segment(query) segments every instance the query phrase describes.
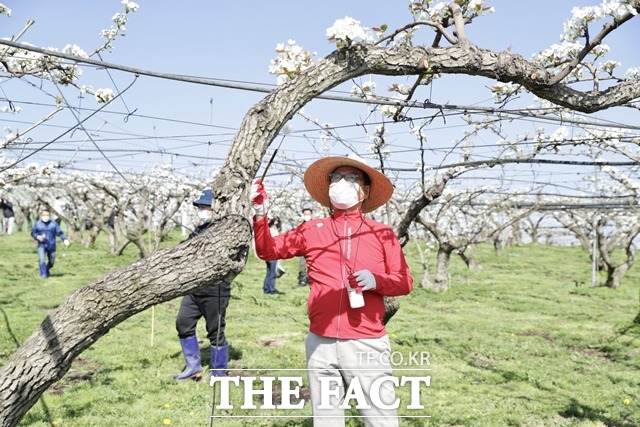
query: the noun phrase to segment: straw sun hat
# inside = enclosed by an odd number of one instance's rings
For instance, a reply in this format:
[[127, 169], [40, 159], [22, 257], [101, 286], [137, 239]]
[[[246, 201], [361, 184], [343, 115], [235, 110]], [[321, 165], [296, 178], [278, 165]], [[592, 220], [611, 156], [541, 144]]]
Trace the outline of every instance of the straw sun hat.
[[344, 166], [351, 166], [361, 170], [368, 175], [371, 182], [369, 196], [362, 204], [362, 211], [365, 213], [373, 211], [387, 202], [393, 193], [394, 189], [393, 185], [389, 179], [382, 173], [366, 164], [365, 160], [358, 156], [351, 154], [347, 156], [335, 156], [323, 158], [316, 161], [310, 165], [304, 175], [304, 184], [309, 194], [320, 204], [327, 207], [331, 207], [329, 195], [329, 174], [339, 167]]

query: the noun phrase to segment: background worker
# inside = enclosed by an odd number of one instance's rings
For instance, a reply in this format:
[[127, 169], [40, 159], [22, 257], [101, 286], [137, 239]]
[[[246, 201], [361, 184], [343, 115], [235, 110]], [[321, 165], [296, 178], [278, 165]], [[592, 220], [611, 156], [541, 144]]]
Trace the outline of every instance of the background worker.
[[[229, 353], [229, 345], [225, 336], [225, 318], [231, 291], [230, 284], [222, 284], [217, 286], [209, 286], [183, 297], [176, 320], [176, 327], [186, 365], [183, 372], [172, 377], [177, 380], [191, 379], [200, 380], [203, 375], [200, 353], [196, 332], [197, 323], [200, 318], [205, 317], [207, 336], [210, 342], [210, 351], [211, 355], [210, 366], [212, 376], [224, 376], [228, 367]], [[211, 189], [205, 189], [197, 200], [192, 203], [198, 210], [198, 217], [202, 222], [188, 237], [185, 241], [197, 236], [211, 226], [212, 212], [211, 208], [213, 193]]]
[[14, 227], [15, 221], [15, 217], [13, 207], [13, 205], [5, 195], [0, 201], [0, 210], [2, 210], [2, 229], [0, 233], [1, 234], [11, 235]]
[[31, 232], [31, 236], [38, 242], [38, 253], [40, 274], [42, 278], [47, 279], [50, 275], [50, 271], [55, 264], [57, 247], [56, 242], [56, 236], [63, 240], [64, 245], [68, 247], [70, 242], [64, 234], [56, 221], [52, 221], [49, 209], [42, 209], [40, 218], [34, 225]]

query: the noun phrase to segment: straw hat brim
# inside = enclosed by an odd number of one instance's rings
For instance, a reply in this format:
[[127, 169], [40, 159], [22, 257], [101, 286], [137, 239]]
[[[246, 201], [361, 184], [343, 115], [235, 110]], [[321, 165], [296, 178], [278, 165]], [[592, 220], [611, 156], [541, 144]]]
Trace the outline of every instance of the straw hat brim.
[[361, 170], [367, 174], [371, 182], [370, 186], [369, 197], [362, 203], [362, 211], [365, 213], [370, 212], [385, 204], [392, 196], [394, 189], [393, 185], [389, 179], [383, 174], [377, 170], [358, 160], [347, 156], [333, 156], [320, 159], [311, 164], [304, 175], [304, 184], [308, 192], [314, 200], [326, 207], [331, 207], [329, 195], [329, 174], [339, 167], [344, 166], [351, 166]]

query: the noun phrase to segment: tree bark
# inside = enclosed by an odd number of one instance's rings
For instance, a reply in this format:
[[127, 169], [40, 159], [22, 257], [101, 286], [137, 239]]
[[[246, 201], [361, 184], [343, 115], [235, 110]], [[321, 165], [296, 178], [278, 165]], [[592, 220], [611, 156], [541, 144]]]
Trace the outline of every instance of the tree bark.
[[215, 222], [205, 233], [173, 248], [154, 252], [150, 257], [116, 270], [71, 294], [57, 309], [47, 316], [39, 327], [7, 361], [0, 372], [0, 426], [5, 427], [15, 426], [49, 386], [64, 376], [77, 356], [115, 326], [131, 316], [152, 306], [192, 292], [203, 287], [231, 283], [244, 267], [249, 249], [248, 242], [251, 236], [251, 224], [242, 216], [228, 216]]
[[445, 172], [438, 183], [424, 190], [422, 194], [416, 199], [411, 202], [410, 206], [395, 231], [399, 239], [402, 246], [404, 246], [409, 240], [409, 235], [408, 230], [410, 226], [416, 219], [425, 207], [427, 206], [436, 199], [441, 196], [448, 182], [462, 173], [462, 170], [454, 169], [450, 169]]
[[441, 243], [437, 253], [436, 262], [436, 269], [433, 281], [431, 285], [430, 289], [436, 292], [446, 292], [449, 286], [449, 282], [448, 278], [451, 254], [455, 248], [450, 245]]
[[426, 289], [432, 289], [434, 288], [434, 284], [428, 269], [424, 268], [420, 281], [420, 287]]
[[384, 296], [385, 313], [383, 317], [383, 324], [386, 325], [391, 318], [396, 314], [399, 309], [399, 301], [397, 297], [390, 297]]
[[83, 247], [87, 248], [95, 246], [95, 242], [100, 232], [100, 228], [93, 224], [89, 230], [84, 230], [82, 234], [83, 235], [82, 242]]
[[620, 264], [616, 265], [612, 263], [606, 263], [607, 267], [607, 276], [605, 286], [613, 289], [617, 289], [620, 287], [622, 279], [633, 265], [635, 260], [634, 252], [633, 248], [630, 243], [626, 248], [626, 260]]

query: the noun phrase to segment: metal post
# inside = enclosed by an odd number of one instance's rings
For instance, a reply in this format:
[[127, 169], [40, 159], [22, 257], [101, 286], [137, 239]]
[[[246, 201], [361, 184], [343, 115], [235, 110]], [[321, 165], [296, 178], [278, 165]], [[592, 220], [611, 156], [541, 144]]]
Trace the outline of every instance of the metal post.
[[593, 237], [592, 260], [592, 287], [596, 287], [597, 281], [597, 235], [598, 237], [597, 230], [597, 222], [594, 215], [593, 228]]

